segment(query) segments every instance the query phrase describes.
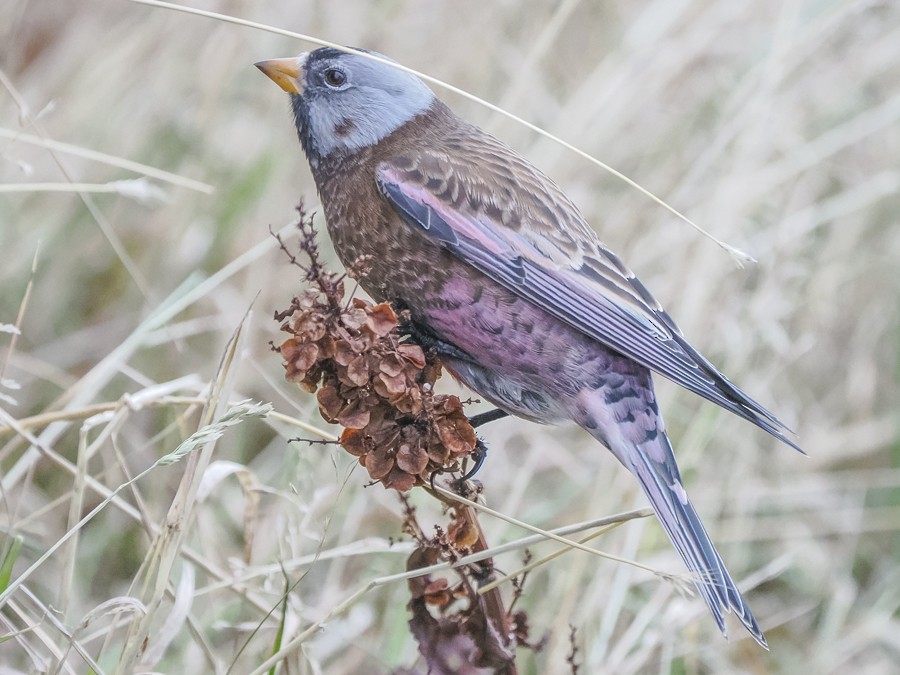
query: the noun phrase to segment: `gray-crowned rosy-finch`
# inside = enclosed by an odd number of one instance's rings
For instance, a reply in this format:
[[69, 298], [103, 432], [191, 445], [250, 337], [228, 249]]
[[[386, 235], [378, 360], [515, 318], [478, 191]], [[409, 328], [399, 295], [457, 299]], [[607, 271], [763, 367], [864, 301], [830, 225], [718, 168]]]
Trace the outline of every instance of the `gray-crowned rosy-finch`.
[[689, 344], [673, 321], [623, 263], [600, 242], [577, 208], [553, 181], [497, 139], [455, 115], [419, 78], [389, 65], [331, 48], [322, 48], [293, 58], [264, 61], [255, 65], [289, 93], [299, 138], [311, 167], [335, 249], [345, 265], [370, 255], [362, 285], [377, 300], [397, 301], [410, 310], [413, 324], [429, 337], [448, 370], [477, 393], [513, 415], [544, 423], [572, 420], [598, 439], [635, 475], [724, 634], [724, 614], [733, 611], [758, 643], [766, 646], [764, 635], [713, 545], [685, 491], [655, 398], [651, 372], [657, 373], [735, 413], [794, 447], [781, 421], [735, 386]]

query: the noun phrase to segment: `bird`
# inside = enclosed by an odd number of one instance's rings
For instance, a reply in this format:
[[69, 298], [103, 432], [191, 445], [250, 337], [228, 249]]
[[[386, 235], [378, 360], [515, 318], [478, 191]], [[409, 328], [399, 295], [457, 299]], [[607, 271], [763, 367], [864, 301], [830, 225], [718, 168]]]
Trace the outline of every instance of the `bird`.
[[784, 423], [732, 383], [689, 343], [674, 321], [624, 263], [603, 243], [577, 207], [549, 177], [498, 139], [457, 115], [417, 76], [377, 52], [322, 47], [295, 57], [265, 60], [254, 64], [288, 94], [300, 144], [308, 161], [336, 254], [346, 267], [367, 255], [367, 272], [359, 283], [374, 300], [395, 302], [410, 312], [411, 322], [455, 378], [506, 413], [540, 423], [575, 422], [608, 449], [635, 476], [723, 635], [727, 638], [725, 615], [733, 612], [757, 643], [768, 650], [765, 636], [721, 558], [685, 490], [654, 391], [652, 373], [662, 376], [751, 422], [802, 453]]

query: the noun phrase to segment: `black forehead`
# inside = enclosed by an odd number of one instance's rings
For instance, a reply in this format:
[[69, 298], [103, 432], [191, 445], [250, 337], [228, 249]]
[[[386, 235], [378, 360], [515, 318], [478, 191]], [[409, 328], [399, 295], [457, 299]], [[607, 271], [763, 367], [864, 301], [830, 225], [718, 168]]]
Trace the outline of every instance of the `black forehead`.
[[[310, 53], [306, 65], [307, 69], [312, 68], [319, 63], [336, 60], [346, 56], [353, 56], [347, 52], [331, 47], [324, 47], [315, 50]], [[368, 50], [354, 47], [348, 47], [348, 49], [353, 49], [356, 51], [366, 53], [373, 53]]]

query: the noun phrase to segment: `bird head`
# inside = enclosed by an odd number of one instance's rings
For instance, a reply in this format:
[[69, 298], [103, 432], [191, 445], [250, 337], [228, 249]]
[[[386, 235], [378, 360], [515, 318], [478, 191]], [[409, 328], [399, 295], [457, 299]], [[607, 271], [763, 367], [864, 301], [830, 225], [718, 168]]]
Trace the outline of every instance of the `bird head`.
[[[433, 92], [416, 76], [385, 63], [332, 48], [322, 48], [291, 58], [262, 61], [254, 64], [290, 95], [295, 121], [302, 146], [311, 164], [316, 165], [320, 159], [339, 153], [349, 154], [375, 144], [429, 108], [435, 99]], [[385, 57], [373, 52], [365, 52], [387, 61]]]

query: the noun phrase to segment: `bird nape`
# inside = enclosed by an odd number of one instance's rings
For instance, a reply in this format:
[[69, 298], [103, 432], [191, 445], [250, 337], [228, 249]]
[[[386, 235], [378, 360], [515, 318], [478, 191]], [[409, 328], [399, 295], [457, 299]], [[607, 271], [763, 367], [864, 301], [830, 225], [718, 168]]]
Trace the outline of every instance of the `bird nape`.
[[454, 114], [418, 77], [395, 67], [384, 56], [322, 48], [294, 57], [255, 64], [290, 95], [298, 136], [311, 168], [335, 250], [345, 265], [369, 255], [368, 271], [360, 285], [377, 300], [401, 301], [416, 322], [434, 336], [443, 365], [460, 381], [510, 414], [544, 423], [572, 420], [602, 442], [637, 479], [724, 635], [726, 614], [732, 611], [760, 645], [767, 647], [764, 635], [720, 557], [686, 493], [657, 403], [650, 372], [655, 372], [737, 414], [797, 449], [784, 424], [732, 383], [690, 345], [671, 318], [636, 277], [597, 237], [578, 209], [551, 179], [500, 141]]

